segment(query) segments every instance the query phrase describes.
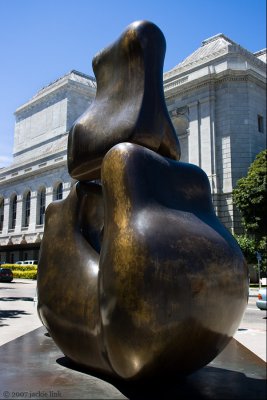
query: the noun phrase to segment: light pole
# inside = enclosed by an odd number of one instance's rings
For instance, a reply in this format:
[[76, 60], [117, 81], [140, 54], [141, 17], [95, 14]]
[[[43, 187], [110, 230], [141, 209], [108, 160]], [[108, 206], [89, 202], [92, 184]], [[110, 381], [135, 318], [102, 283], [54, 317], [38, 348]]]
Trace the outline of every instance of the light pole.
[[257, 251], [256, 254], [258, 264], [258, 268], [259, 282], [259, 289], [261, 289], [261, 279], [260, 264], [262, 259], [261, 254], [261, 253]]

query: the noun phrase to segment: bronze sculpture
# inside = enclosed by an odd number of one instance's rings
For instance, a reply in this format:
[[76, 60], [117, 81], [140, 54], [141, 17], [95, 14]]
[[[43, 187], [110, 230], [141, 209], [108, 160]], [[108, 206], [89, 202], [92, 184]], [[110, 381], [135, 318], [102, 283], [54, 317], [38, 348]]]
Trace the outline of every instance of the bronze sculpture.
[[46, 212], [45, 230], [38, 269], [38, 307], [40, 318], [57, 344], [66, 355], [79, 364], [129, 380], [165, 374], [187, 374], [207, 364], [226, 346], [240, 323], [247, 302], [248, 284], [247, 266], [235, 240], [219, 221], [213, 209], [208, 178], [200, 168], [178, 161], [180, 154], [179, 143], [165, 105], [162, 81], [162, 72], [165, 49], [165, 39], [159, 28], [150, 22], [142, 21], [131, 24], [116, 42], [95, 57], [93, 64], [98, 85], [95, 101], [74, 125], [69, 135], [68, 152], [68, 167], [72, 177], [79, 180], [65, 200], [50, 204]]

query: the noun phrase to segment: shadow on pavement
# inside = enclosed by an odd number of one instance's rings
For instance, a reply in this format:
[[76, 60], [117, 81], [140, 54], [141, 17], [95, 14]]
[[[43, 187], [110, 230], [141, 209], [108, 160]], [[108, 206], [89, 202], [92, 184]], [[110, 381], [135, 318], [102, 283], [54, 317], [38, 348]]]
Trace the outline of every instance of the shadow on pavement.
[[33, 280], [35, 281], [29, 280], [28, 282], [22, 281], [18, 281], [14, 280], [10, 282], [1, 281], [0, 283], [2, 284], [13, 285], [27, 285], [37, 281]]
[[0, 301], [34, 301], [33, 297], [0, 297]]
[[0, 310], [0, 327], [7, 326], [9, 325], [7, 324], [2, 324], [2, 320], [6, 320], [10, 318], [19, 318], [24, 315], [30, 315], [29, 313], [24, 311], [25, 310]]
[[208, 366], [186, 377], [166, 378], [161, 377], [157, 380], [148, 380], [144, 382], [125, 382], [96, 372], [79, 366], [66, 357], [61, 357], [55, 361], [63, 367], [77, 371], [92, 376], [110, 383], [120, 391], [125, 396], [131, 400], [139, 400], [172, 398], [209, 399], [238, 399], [242, 400], [251, 399], [263, 399], [262, 393], [266, 394], [266, 380], [247, 377], [244, 373], [228, 370], [227, 369]]

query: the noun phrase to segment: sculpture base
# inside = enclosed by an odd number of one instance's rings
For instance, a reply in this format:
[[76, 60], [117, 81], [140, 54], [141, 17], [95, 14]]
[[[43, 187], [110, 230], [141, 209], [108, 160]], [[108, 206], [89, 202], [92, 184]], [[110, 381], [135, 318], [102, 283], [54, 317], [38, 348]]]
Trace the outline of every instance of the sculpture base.
[[65, 357], [47, 334], [45, 329], [41, 327], [0, 347], [0, 398], [19, 399], [148, 399], [178, 398], [191, 399], [252, 399], [266, 399], [266, 364], [260, 359], [233, 338], [229, 344], [223, 352], [212, 362], [207, 366], [182, 380], [159, 381], [149, 382], [142, 386], [135, 383], [127, 383], [80, 368]]

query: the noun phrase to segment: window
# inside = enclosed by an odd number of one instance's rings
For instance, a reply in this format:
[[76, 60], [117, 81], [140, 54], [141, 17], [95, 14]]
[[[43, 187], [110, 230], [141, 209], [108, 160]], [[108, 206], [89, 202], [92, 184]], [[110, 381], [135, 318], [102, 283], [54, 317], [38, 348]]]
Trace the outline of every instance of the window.
[[55, 200], [61, 200], [63, 197], [63, 184], [61, 183], [59, 183], [56, 188], [55, 193]]
[[17, 208], [17, 196], [16, 195], [12, 198], [11, 202], [10, 207], [11, 216], [10, 221], [10, 229], [15, 229], [16, 224]]
[[24, 213], [24, 227], [28, 227], [29, 226], [30, 214], [31, 197], [31, 192], [29, 191], [26, 196], [25, 199], [24, 208], [25, 206]]
[[0, 231], [4, 230], [3, 229], [4, 215], [4, 200], [2, 197], [0, 200]]
[[46, 192], [45, 188], [43, 188], [39, 193], [39, 219], [38, 224], [42, 225], [44, 224], [45, 210], [45, 206], [46, 198], [45, 200]]
[[264, 133], [264, 120], [262, 116], [260, 115], [257, 116], [258, 122], [258, 132]]

